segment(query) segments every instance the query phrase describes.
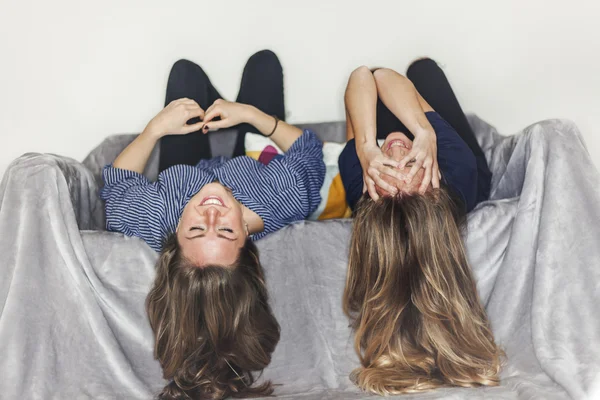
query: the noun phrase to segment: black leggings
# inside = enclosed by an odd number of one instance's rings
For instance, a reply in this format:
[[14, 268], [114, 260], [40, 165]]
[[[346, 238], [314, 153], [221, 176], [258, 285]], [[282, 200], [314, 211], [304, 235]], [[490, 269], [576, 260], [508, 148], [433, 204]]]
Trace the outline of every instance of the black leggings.
[[[283, 89], [283, 76], [282, 67], [276, 55], [268, 50], [263, 50], [251, 56], [247, 62], [243, 72], [240, 88], [236, 102], [252, 105], [267, 114], [274, 115], [281, 120], [285, 120], [285, 113]], [[216, 100], [222, 98], [210, 81], [207, 75], [199, 65], [187, 60], [179, 60], [173, 66], [169, 76], [166, 95], [165, 106], [174, 100], [185, 97], [195, 100], [204, 111]], [[202, 159], [208, 159], [212, 158], [208, 135], [198, 131], [185, 135], [171, 135], [163, 137], [160, 142], [159, 172], [177, 164], [195, 165]], [[244, 140], [246, 132], [258, 132], [254, 127], [248, 124], [241, 124], [233, 128], [239, 129], [233, 154], [234, 157], [244, 154]], [[193, 119], [187, 123], [196, 123], [199, 119]]]
[[[478, 170], [478, 190], [486, 199], [489, 195], [491, 174], [482, 150], [477, 141], [473, 131], [444, 73], [434, 60], [427, 58], [413, 62], [409, 67], [405, 76], [413, 82], [416, 89], [435, 111], [454, 128], [476, 157]], [[377, 118], [377, 139], [385, 139], [389, 133], [399, 131], [404, 132], [411, 140], [415, 138], [401, 121], [378, 99], [376, 112]]]

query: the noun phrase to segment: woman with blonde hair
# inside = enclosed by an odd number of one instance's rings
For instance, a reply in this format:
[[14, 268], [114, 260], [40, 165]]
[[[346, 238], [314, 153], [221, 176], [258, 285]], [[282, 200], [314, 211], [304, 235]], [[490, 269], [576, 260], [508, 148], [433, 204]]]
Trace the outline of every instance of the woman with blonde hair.
[[[382, 395], [425, 391], [444, 386], [476, 387], [498, 385], [502, 352], [495, 343], [485, 311], [480, 302], [461, 236], [466, 214], [489, 195], [491, 175], [484, 156], [444, 74], [432, 59], [421, 59], [411, 64], [405, 77], [389, 69], [358, 68], [351, 74], [345, 96], [348, 142], [339, 159], [340, 170], [348, 201], [355, 212], [343, 305], [355, 331], [355, 345], [362, 366], [353, 372], [352, 378], [361, 389]], [[384, 140], [380, 147], [377, 139]]]

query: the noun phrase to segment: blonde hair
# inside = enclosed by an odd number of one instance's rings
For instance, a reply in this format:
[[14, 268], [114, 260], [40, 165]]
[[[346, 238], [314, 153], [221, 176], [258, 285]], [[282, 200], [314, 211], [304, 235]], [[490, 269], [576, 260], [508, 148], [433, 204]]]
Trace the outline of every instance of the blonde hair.
[[349, 267], [343, 301], [345, 313], [350, 317], [355, 334], [355, 347], [362, 366], [352, 372], [351, 378], [361, 389], [381, 395], [389, 395], [425, 391], [444, 386], [495, 386], [499, 384], [499, 372], [503, 353], [495, 343], [484, 309], [480, 303], [475, 283], [468, 264], [460, 233], [461, 217], [446, 189], [441, 189], [422, 195], [402, 194], [373, 201], [366, 194], [359, 202], [355, 215], [349, 257]]

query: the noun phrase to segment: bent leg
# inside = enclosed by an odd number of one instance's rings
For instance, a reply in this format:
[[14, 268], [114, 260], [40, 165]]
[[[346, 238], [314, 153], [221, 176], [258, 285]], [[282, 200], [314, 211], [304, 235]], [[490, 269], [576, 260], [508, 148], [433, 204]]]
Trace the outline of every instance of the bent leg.
[[[269, 50], [262, 50], [251, 56], [244, 67], [240, 88], [236, 101], [240, 103], [251, 105], [257, 108], [267, 114], [275, 116], [280, 120], [285, 121], [285, 113], [283, 79], [283, 72], [281, 64], [275, 53]], [[248, 124], [241, 124], [238, 128], [238, 135], [235, 146], [233, 155], [237, 156], [245, 154], [244, 143], [246, 132], [260, 133], [254, 127]]]
[[[205, 110], [217, 99], [221, 97], [210, 81], [208, 77], [201, 67], [189, 60], [179, 60], [173, 65], [168, 79], [165, 106], [174, 100], [181, 98], [190, 98], [197, 102], [201, 108]], [[200, 159], [208, 159], [212, 158], [208, 136], [197, 131], [186, 135], [171, 135], [163, 137], [160, 142], [159, 172], [177, 164], [196, 165]], [[198, 118], [187, 122], [192, 123], [198, 122]]]

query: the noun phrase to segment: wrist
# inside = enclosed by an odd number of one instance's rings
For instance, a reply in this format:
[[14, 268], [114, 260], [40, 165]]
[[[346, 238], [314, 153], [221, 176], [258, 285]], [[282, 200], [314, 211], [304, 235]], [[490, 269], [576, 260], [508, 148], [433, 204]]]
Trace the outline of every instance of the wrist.
[[244, 107], [242, 115], [242, 121], [251, 125], [256, 126], [260, 120], [261, 116], [267, 115], [265, 114], [255, 107], [251, 105], [242, 104], [243, 108]]
[[365, 155], [365, 154], [374, 150], [374, 149], [379, 150], [381, 150], [380, 149], [377, 143], [372, 141], [356, 141], [356, 148], [357, 154], [361, 157]]
[[151, 124], [148, 124], [140, 136], [156, 141], [160, 139], [164, 136], [165, 136], [164, 132]]
[[273, 131], [274, 125], [276, 122], [273, 116], [267, 114], [261, 111], [253, 106], [249, 106], [248, 110], [246, 122], [253, 126], [264, 136], [269, 135]]
[[377, 144], [370, 143], [366, 143], [356, 148], [358, 158], [362, 165], [368, 164], [373, 155], [378, 154], [382, 151]]
[[375, 130], [368, 129], [370, 130], [364, 130], [363, 135], [359, 133], [355, 135], [355, 142], [358, 150], [359, 149], [374, 147], [378, 147], [377, 142], [376, 136], [377, 134]]
[[427, 136], [431, 135], [435, 136], [436, 135], [435, 130], [431, 127], [425, 128], [425, 127], [414, 131], [416, 132], [413, 133], [413, 134], [415, 138], [421, 136]]

